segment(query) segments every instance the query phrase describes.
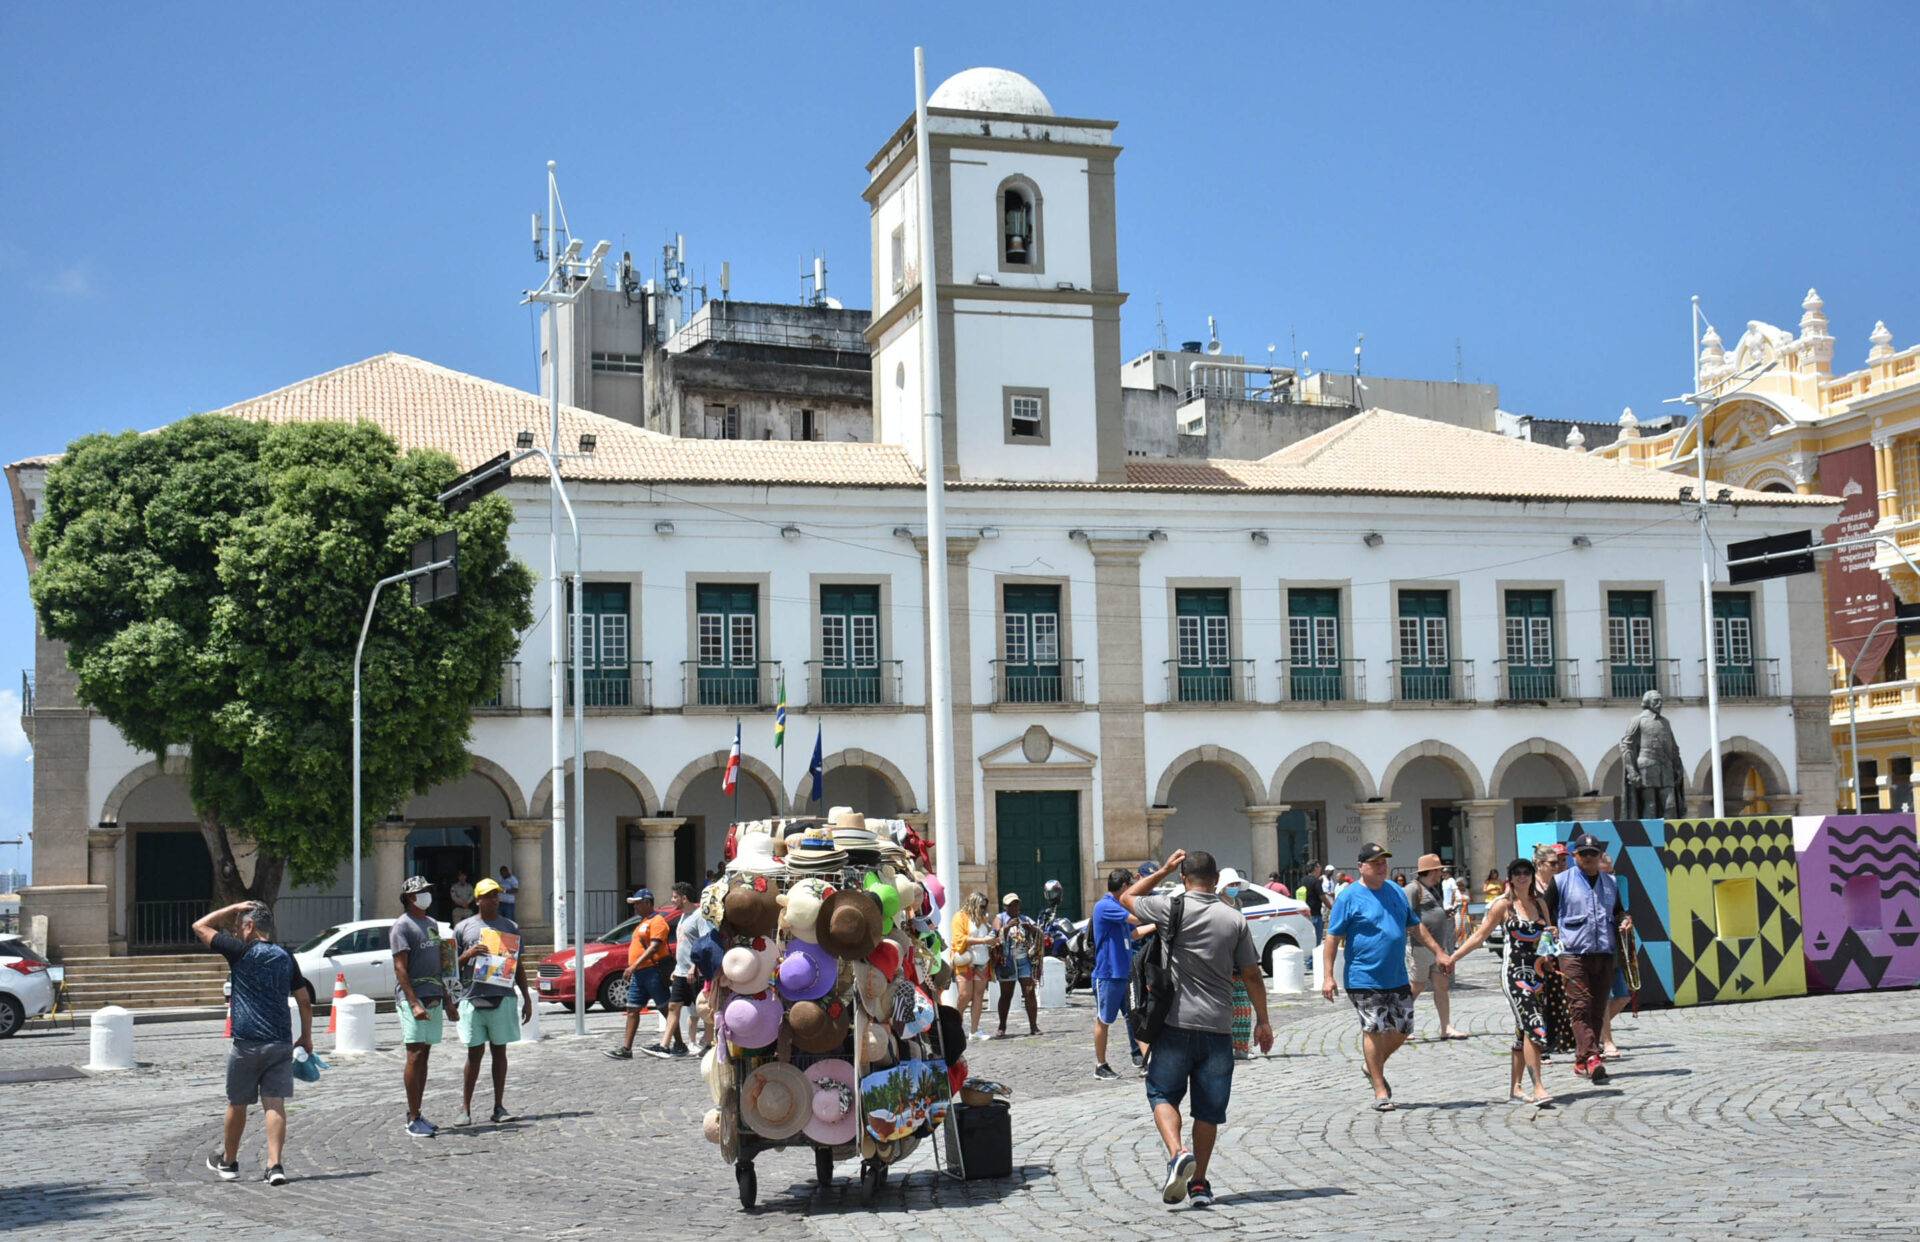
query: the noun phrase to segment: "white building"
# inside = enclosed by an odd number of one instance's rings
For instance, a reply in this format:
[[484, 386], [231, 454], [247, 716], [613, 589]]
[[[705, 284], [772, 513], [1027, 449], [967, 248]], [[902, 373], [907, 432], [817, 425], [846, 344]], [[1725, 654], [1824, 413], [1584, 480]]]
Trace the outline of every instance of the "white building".
[[[934, 194], [948, 463], [953, 688], [962, 880], [997, 893], [1060, 877], [1086, 906], [1108, 870], [1186, 846], [1261, 876], [1323, 858], [1349, 866], [1362, 839], [1384, 839], [1404, 864], [1429, 847], [1481, 875], [1513, 854], [1516, 819], [1610, 816], [1621, 781], [1616, 745], [1645, 688], [1665, 690], [1698, 798], [1708, 779], [1699, 552], [1675, 476], [1437, 422], [1373, 410], [1258, 461], [1127, 459], [1121, 448], [1113, 122], [1058, 118], [1034, 84], [1002, 70], [968, 70], [932, 96], [933, 169], [916, 166], [911, 117], [870, 163], [874, 252], [873, 379], [878, 443], [680, 440], [576, 409], [563, 413], [563, 450], [591, 431], [597, 448], [567, 468], [585, 539], [588, 629], [588, 921], [612, 923], [622, 889], [696, 878], [717, 861], [729, 819], [807, 810], [807, 755], [823, 729], [827, 804], [920, 817], [930, 798], [920, 425], [917, 195]], [[143, 946], [163, 937], [195, 847], [178, 757], [160, 764], [75, 707], [59, 646], [41, 640], [36, 703], [36, 877], [27, 910], [56, 913], [55, 944]], [[368, 908], [392, 910], [403, 875], [513, 867], [523, 878], [521, 921], [545, 934], [549, 634], [532, 629], [498, 706], [476, 713], [471, 775], [413, 800], [373, 833]], [[1796, 578], [1720, 592], [1721, 732], [1731, 792], [1755, 771], [1771, 811], [1833, 807], [1823, 620], [1817, 584]], [[232, 414], [276, 420], [373, 416], [406, 447], [436, 445], [472, 466], [547, 424], [538, 396], [388, 354], [232, 407]], [[1835, 509], [1825, 498], [1737, 491], [1713, 528], [1719, 541], [1826, 525]], [[520, 510], [512, 541], [526, 562], [544, 563], [546, 484], [532, 469], [504, 492]], [[344, 916], [346, 868], [332, 890], [288, 894], [281, 917], [293, 930]], [[737, 807], [719, 789], [736, 715], [749, 752]], [[8, 468], [23, 539], [46, 462]], [[791, 707], [784, 778], [771, 745], [771, 705], [783, 674]]]

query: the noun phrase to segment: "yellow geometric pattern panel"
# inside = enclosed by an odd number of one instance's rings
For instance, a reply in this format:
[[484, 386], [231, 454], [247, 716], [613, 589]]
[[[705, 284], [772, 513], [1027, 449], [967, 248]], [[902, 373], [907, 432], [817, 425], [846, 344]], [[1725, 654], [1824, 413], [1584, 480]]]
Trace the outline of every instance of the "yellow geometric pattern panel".
[[1668, 883], [1668, 923], [1673, 953], [1673, 1003], [1680, 1006], [1807, 994], [1796, 856], [1789, 817], [1668, 821], [1666, 842], [1659, 854]]

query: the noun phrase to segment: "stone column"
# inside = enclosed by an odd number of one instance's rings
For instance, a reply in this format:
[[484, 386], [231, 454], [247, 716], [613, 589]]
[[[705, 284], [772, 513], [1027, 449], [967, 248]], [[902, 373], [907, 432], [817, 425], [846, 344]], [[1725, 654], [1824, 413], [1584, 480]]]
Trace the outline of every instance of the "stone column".
[[106, 922], [109, 952], [117, 955], [126, 953], [124, 917], [119, 905], [116, 876], [117, 850], [125, 831], [113, 824], [104, 824], [87, 832], [89, 883], [105, 887]]
[[400, 889], [405, 877], [405, 843], [413, 825], [405, 821], [383, 821], [372, 828], [372, 891], [370, 903], [363, 907], [363, 914], [373, 918], [396, 918], [400, 912]]
[[1769, 809], [1768, 814], [1792, 816], [1798, 814], [1801, 800], [1799, 796], [1795, 795], [1769, 793], [1766, 798]]
[[1572, 797], [1567, 800], [1570, 813], [1576, 821], [1585, 822], [1606, 821], [1614, 818], [1614, 797], [1606, 795]]
[[551, 822], [546, 819], [508, 819], [503, 822], [510, 835], [513, 872], [520, 881], [516, 904], [516, 915], [526, 943], [549, 943], [553, 936], [552, 913], [546, 890], [546, 841]]
[[[1358, 817], [1360, 829], [1360, 846], [1369, 843], [1389, 844], [1390, 831], [1388, 822], [1391, 816], [1400, 809], [1401, 804], [1396, 801], [1362, 802], [1351, 804], [1348, 809]], [[1349, 872], [1357, 863], [1355, 859], [1330, 859], [1339, 869]]]
[[1501, 799], [1470, 799], [1456, 802], [1454, 807], [1466, 813], [1468, 820], [1468, 845], [1466, 859], [1469, 879], [1483, 876], [1499, 867], [1496, 838], [1498, 814], [1512, 805], [1509, 801]]
[[[1145, 858], [1158, 861], [1164, 858], [1164, 830], [1166, 822], [1177, 812], [1177, 808], [1168, 806], [1154, 806], [1146, 809], [1144, 818], [1146, 838]], [[1111, 840], [1109, 842], [1109, 853], [1113, 852]]]
[[644, 840], [644, 871], [647, 887], [654, 891], [658, 903], [665, 905], [674, 882], [674, 848], [677, 831], [688, 821], [683, 817], [664, 817], [660, 818], [643, 818], [639, 820]]
[[1094, 568], [1093, 612], [1096, 617], [1099, 739], [1099, 779], [1101, 784], [1104, 852], [1112, 857], [1152, 852], [1150, 822], [1141, 814], [1149, 800], [1144, 714], [1140, 558], [1148, 543], [1138, 539], [1089, 539]]
[[1278, 852], [1277, 829], [1279, 819], [1289, 808], [1289, 804], [1271, 804], [1267, 805], [1249, 805], [1243, 808], [1249, 822], [1251, 837], [1251, 874], [1247, 878], [1252, 885], [1264, 886], [1270, 874], [1278, 869]]

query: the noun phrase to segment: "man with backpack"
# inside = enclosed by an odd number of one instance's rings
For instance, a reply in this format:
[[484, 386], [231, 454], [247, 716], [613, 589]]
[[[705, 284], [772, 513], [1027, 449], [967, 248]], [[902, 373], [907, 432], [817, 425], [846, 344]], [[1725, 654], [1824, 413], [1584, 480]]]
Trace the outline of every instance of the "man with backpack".
[[[1213, 1195], [1207, 1173], [1219, 1126], [1225, 1122], [1234, 1068], [1232, 1033], [1233, 984], [1236, 976], [1244, 981], [1255, 1008], [1254, 1039], [1264, 1054], [1273, 1043], [1260, 964], [1245, 917], [1216, 894], [1220, 868], [1210, 853], [1175, 851], [1158, 870], [1133, 882], [1117, 899], [1137, 919], [1159, 929], [1137, 958], [1132, 992], [1138, 1033], [1149, 1045], [1147, 1092], [1156, 1125], [1169, 1154], [1161, 1195], [1169, 1206], [1189, 1197], [1196, 1207], [1211, 1206]], [[1180, 1105], [1191, 1091], [1192, 1147], [1183, 1144]], [[1185, 889], [1178, 895], [1154, 896], [1152, 890], [1178, 870]]]

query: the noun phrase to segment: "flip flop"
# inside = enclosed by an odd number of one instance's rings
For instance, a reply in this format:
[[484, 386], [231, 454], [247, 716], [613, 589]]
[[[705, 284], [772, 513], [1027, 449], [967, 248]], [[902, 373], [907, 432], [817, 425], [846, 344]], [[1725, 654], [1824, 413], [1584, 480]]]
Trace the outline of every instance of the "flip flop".
[[1553, 1107], [1555, 1102], [1554, 1097], [1550, 1096], [1535, 1098], [1529, 1101], [1533, 1107], [1537, 1109]]
[[1396, 1110], [1396, 1106], [1390, 1097], [1385, 1099], [1377, 1099], [1373, 1105], [1373, 1110], [1377, 1112], [1387, 1112]]

